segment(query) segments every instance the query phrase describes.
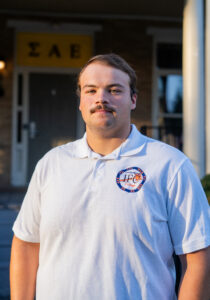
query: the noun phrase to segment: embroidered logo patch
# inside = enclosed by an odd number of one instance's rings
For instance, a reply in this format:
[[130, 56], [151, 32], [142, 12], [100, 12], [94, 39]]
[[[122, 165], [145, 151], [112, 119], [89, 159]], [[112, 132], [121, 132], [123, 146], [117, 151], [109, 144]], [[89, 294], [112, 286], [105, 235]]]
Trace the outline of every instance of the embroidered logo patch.
[[131, 193], [137, 192], [139, 191], [146, 180], [146, 176], [145, 174], [140, 168], [136, 167], [131, 167], [120, 171], [117, 175], [116, 180], [116, 182], [120, 189], [121, 189], [124, 191]]

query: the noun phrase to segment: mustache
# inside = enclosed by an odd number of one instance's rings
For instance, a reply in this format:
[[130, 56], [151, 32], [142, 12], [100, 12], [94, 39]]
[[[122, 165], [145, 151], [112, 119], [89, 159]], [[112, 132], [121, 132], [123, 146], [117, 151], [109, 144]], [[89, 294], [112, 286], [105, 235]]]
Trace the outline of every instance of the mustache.
[[89, 112], [93, 113], [99, 110], [104, 110], [110, 112], [115, 112], [115, 109], [112, 107], [108, 105], [104, 104], [103, 105], [101, 104], [99, 105], [97, 105], [89, 110], [91, 111]]

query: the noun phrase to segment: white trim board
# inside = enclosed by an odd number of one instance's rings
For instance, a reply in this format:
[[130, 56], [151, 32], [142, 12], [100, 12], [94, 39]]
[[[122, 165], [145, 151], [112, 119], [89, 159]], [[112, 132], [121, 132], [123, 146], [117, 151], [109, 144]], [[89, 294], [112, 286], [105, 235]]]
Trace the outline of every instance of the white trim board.
[[85, 34], [92, 35], [97, 31], [101, 31], [103, 26], [99, 25], [94, 25], [75, 23], [50, 22], [29, 21], [21, 20], [15, 20], [11, 19], [7, 21], [7, 26], [10, 27], [14, 28], [19, 32], [38, 32], [59, 33], [80, 34]]
[[38, 11], [32, 11], [28, 10], [28, 11], [9, 9], [0, 9], [0, 14], [2, 14], [12, 16], [42, 17], [57, 18], [65, 18], [89, 20], [125, 20], [132, 21], [130, 20], [155, 21], [165, 22], [180, 23], [180, 25], [183, 21], [183, 17], [182, 16], [178, 17], [166, 16], [151, 15], [133, 14], [112, 14], [106, 13], [108, 14], [102, 13], [62, 13]]

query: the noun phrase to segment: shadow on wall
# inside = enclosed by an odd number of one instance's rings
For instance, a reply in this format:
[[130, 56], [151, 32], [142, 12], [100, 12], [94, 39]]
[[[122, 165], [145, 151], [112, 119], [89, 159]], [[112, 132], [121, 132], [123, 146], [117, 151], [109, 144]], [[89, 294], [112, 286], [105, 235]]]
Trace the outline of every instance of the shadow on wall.
[[3, 148], [5, 147], [0, 145], [0, 188], [4, 188], [10, 186], [10, 153]]
[[0, 175], [4, 174], [4, 167], [5, 155], [5, 151], [1, 149], [0, 150]]

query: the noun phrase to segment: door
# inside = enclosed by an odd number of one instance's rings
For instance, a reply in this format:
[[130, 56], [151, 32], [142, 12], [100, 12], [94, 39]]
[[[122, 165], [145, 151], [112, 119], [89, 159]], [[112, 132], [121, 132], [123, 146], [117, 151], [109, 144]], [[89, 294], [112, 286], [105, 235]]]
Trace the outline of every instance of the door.
[[56, 146], [76, 139], [77, 113], [78, 106], [76, 92], [76, 74], [56, 74], [34, 73], [29, 74], [29, 123], [24, 125], [28, 131], [29, 140], [28, 145], [28, 164], [27, 181], [29, 181], [37, 162], [47, 151]]

